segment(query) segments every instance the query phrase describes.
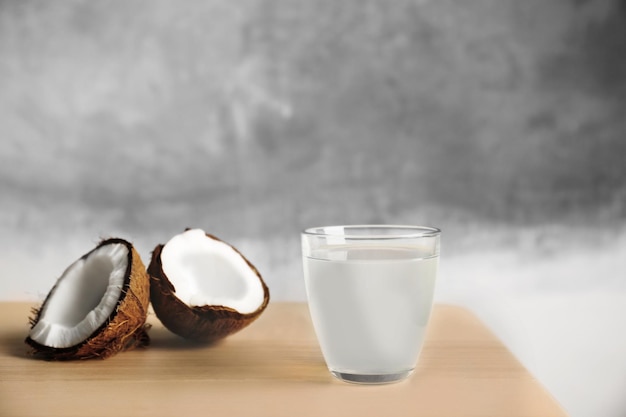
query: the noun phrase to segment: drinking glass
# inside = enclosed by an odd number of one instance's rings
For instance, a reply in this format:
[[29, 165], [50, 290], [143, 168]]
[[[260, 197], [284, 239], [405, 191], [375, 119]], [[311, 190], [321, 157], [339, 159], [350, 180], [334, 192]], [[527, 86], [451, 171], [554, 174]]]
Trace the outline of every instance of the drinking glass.
[[375, 384], [394, 382], [407, 378], [414, 370], [421, 350], [432, 307], [439, 258], [440, 230], [433, 227], [394, 225], [347, 225], [309, 228], [301, 233], [304, 274], [309, 310], [323, 355], [331, 374], [341, 380], [354, 383]]

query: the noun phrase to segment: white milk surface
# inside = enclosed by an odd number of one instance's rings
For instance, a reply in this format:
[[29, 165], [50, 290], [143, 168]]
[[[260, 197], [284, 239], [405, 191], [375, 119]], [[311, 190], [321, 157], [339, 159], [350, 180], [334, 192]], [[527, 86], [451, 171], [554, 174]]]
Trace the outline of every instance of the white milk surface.
[[362, 374], [387, 374], [411, 370], [415, 367], [431, 310], [439, 257], [421, 258], [418, 249], [405, 247], [378, 247], [340, 246], [324, 248], [314, 251], [313, 256], [304, 258], [305, 279], [310, 311], [323, 354], [330, 369], [341, 373]]

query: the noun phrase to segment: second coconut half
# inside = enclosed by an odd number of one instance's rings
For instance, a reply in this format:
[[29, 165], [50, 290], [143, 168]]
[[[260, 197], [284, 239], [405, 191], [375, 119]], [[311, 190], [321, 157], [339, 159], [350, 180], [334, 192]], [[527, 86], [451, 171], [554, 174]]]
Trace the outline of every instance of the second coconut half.
[[202, 341], [211, 342], [221, 339], [242, 329], [259, 317], [269, 303], [269, 290], [258, 271], [237, 249], [200, 229], [190, 229], [173, 237], [164, 245], [159, 245], [154, 249], [148, 271], [150, 278], [150, 298], [156, 315], [166, 328], [184, 338]]

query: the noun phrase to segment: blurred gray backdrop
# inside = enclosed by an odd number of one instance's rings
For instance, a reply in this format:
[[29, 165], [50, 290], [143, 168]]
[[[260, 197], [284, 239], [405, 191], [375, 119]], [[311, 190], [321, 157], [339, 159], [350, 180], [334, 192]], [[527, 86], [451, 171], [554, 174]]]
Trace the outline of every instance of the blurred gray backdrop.
[[[154, 247], [187, 227], [201, 227], [238, 247], [262, 272], [276, 300], [304, 300], [298, 232], [304, 227], [348, 223], [403, 223], [435, 225], [443, 229], [442, 271], [438, 291], [439, 301], [463, 303], [473, 308], [574, 415], [624, 415], [626, 408], [617, 391], [626, 388], [626, 369], [612, 362], [590, 363], [587, 336], [603, 339], [616, 328], [597, 326], [625, 314], [626, 194], [626, 4], [623, 0], [394, 0], [325, 0], [67, 1], [63, 2], [0, 0], [0, 260], [3, 300], [41, 300], [64, 268], [106, 236], [119, 236], [135, 242], [146, 264]], [[626, 347], [624, 338], [609, 345]]]

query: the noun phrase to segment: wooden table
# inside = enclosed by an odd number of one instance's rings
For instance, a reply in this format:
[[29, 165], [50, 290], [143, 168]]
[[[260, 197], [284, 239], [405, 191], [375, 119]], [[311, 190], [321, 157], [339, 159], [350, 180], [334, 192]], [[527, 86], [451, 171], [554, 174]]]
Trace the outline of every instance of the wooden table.
[[248, 328], [214, 346], [197, 346], [175, 336], [162, 327], [154, 315], [150, 315], [152, 343], [149, 348], [121, 353], [109, 359], [72, 362], [46, 362], [29, 357], [23, 340], [27, 333], [30, 303], [0, 303], [0, 416], [196, 416], [397, 416], [508, 416], [566, 416], [565, 412], [497, 339], [467, 310], [455, 306], [437, 305], [434, 310], [426, 342], [416, 371], [409, 380], [391, 385], [373, 386], [352, 385], [335, 380], [327, 371], [313, 332], [306, 305], [297, 303], [272, 303], [259, 319]]

